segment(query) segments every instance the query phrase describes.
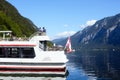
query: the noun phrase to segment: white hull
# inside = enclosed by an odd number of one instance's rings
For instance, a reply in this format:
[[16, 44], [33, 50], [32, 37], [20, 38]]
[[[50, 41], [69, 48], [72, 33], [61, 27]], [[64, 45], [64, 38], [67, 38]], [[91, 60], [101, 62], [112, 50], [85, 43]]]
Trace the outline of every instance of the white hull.
[[66, 77], [16, 77], [6, 76], [2, 76], [1, 75], [0, 80], [66, 80]]
[[33, 63], [28, 63], [24, 62], [20, 63], [22, 62], [0, 62], [0, 74], [32, 74], [47, 75], [65, 75], [66, 73], [66, 67], [65, 63], [49, 63], [51, 62], [47, 63], [48, 62], [44, 63], [43, 62], [41, 63], [36, 63], [38, 62], [35, 63], [31, 62]]
[[62, 77], [66, 76], [67, 72], [66, 67], [67, 66], [63, 65], [59, 66], [61, 65], [57, 66], [58, 65], [52, 66], [48, 65], [44, 66], [40, 66], [28, 65], [30, 66], [22, 65], [0, 65], [0, 76], [1, 74], [4, 75], [13, 75], [11, 76], [18, 75], [31, 75], [35, 76], [33, 75], [46, 76], [54, 76], [52, 75], [60, 77], [62, 76]]

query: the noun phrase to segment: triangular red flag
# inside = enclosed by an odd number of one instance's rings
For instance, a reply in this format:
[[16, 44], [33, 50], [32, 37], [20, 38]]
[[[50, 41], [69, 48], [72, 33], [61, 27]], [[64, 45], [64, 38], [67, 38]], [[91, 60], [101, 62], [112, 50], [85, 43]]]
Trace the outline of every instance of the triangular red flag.
[[65, 46], [65, 51], [68, 53], [72, 52], [71, 43], [70, 37], [69, 36], [67, 42]]

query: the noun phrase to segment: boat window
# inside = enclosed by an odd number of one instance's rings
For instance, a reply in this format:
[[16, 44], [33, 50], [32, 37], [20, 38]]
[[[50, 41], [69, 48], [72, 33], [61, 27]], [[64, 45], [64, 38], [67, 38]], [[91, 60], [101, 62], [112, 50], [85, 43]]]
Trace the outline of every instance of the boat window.
[[40, 41], [39, 44], [39, 48], [43, 49], [45, 52], [47, 49], [47, 41]]
[[8, 57], [15, 58], [19, 57], [19, 48], [8, 48], [6, 49], [7, 53], [6, 53]]
[[0, 57], [3, 58], [34, 58], [35, 56], [34, 49], [32, 48], [26, 47], [28, 48], [23, 48], [9, 47], [2, 47], [4, 48], [0, 48]]
[[35, 57], [34, 49], [32, 48], [23, 48], [21, 49], [22, 53], [22, 57], [25, 58], [31, 58]]
[[5, 50], [4, 48], [0, 48], [0, 57], [5, 57], [5, 52], [4, 54]]

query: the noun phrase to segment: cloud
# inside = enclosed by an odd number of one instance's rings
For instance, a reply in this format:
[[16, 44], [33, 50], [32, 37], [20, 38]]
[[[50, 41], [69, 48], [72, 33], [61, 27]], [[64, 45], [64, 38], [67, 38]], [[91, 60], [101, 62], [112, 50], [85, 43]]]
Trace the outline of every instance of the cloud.
[[68, 27], [69, 25], [68, 24], [64, 24], [64, 27]]
[[92, 20], [88, 21], [83, 25], [84, 24], [80, 25], [80, 30], [83, 30], [85, 27], [94, 25], [95, 24], [97, 20]]
[[[64, 38], [72, 35], [76, 33], [76, 31], [65, 31], [60, 33], [59, 33], [55, 35], [55, 36], [51, 38], [52, 40], [55, 39]], [[87, 21], [84, 25], [80, 25], [80, 30], [82, 30], [86, 27], [88, 26], [92, 26], [94, 24], [96, 24], [94, 23], [98, 20], [89, 20], [91, 21]], [[64, 27], [69, 27], [69, 25], [68, 24], [64, 24]]]
[[75, 32], [76, 31], [65, 31], [63, 32], [56, 35], [58, 36], [60, 36], [63, 37], [61, 36], [65, 37], [73, 35]]
[[59, 33], [55, 36], [51, 39], [53, 39], [64, 38], [72, 35], [76, 33], [75, 31], [65, 31], [60, 33]]
[[91, 21], [87, 21], [86, 24], [87, 26], [91, 26], [95, 24], [97, 20], [89, 20]]

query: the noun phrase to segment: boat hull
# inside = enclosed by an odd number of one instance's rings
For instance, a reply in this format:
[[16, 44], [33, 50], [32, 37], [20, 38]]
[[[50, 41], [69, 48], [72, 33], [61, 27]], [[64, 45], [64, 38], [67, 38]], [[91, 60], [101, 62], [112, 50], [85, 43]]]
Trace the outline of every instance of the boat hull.
[[43, 63], [39, 64], [41, 63], [36, 64], [38, 63], [34, 64], [36, 63], [32, 64], [33, 63], [29, 64], [31, 63], [24, 63], [26, 64], [20, 63], [22, 64], [14, 63], [9, 64], [11, 63], [1, 63], [0, 66], [0, 74], [9, 75], [15, 75], [13, 74], [18, 75], [22, 74], [31, 75], [29, 74], [36, 75], [43, 75], [52, 76], [52, 75], [56, 76], [54, 75], [59, 76], [65, 76], [67, 72], [66, 70], [66, 66], [64, 64], [60, 64], [56, 63], [57, 64], [53, 63], [55, 64], [51, 63], [52, 64], [48, 63], [49, 64], [45, 63], [46, 64]]

